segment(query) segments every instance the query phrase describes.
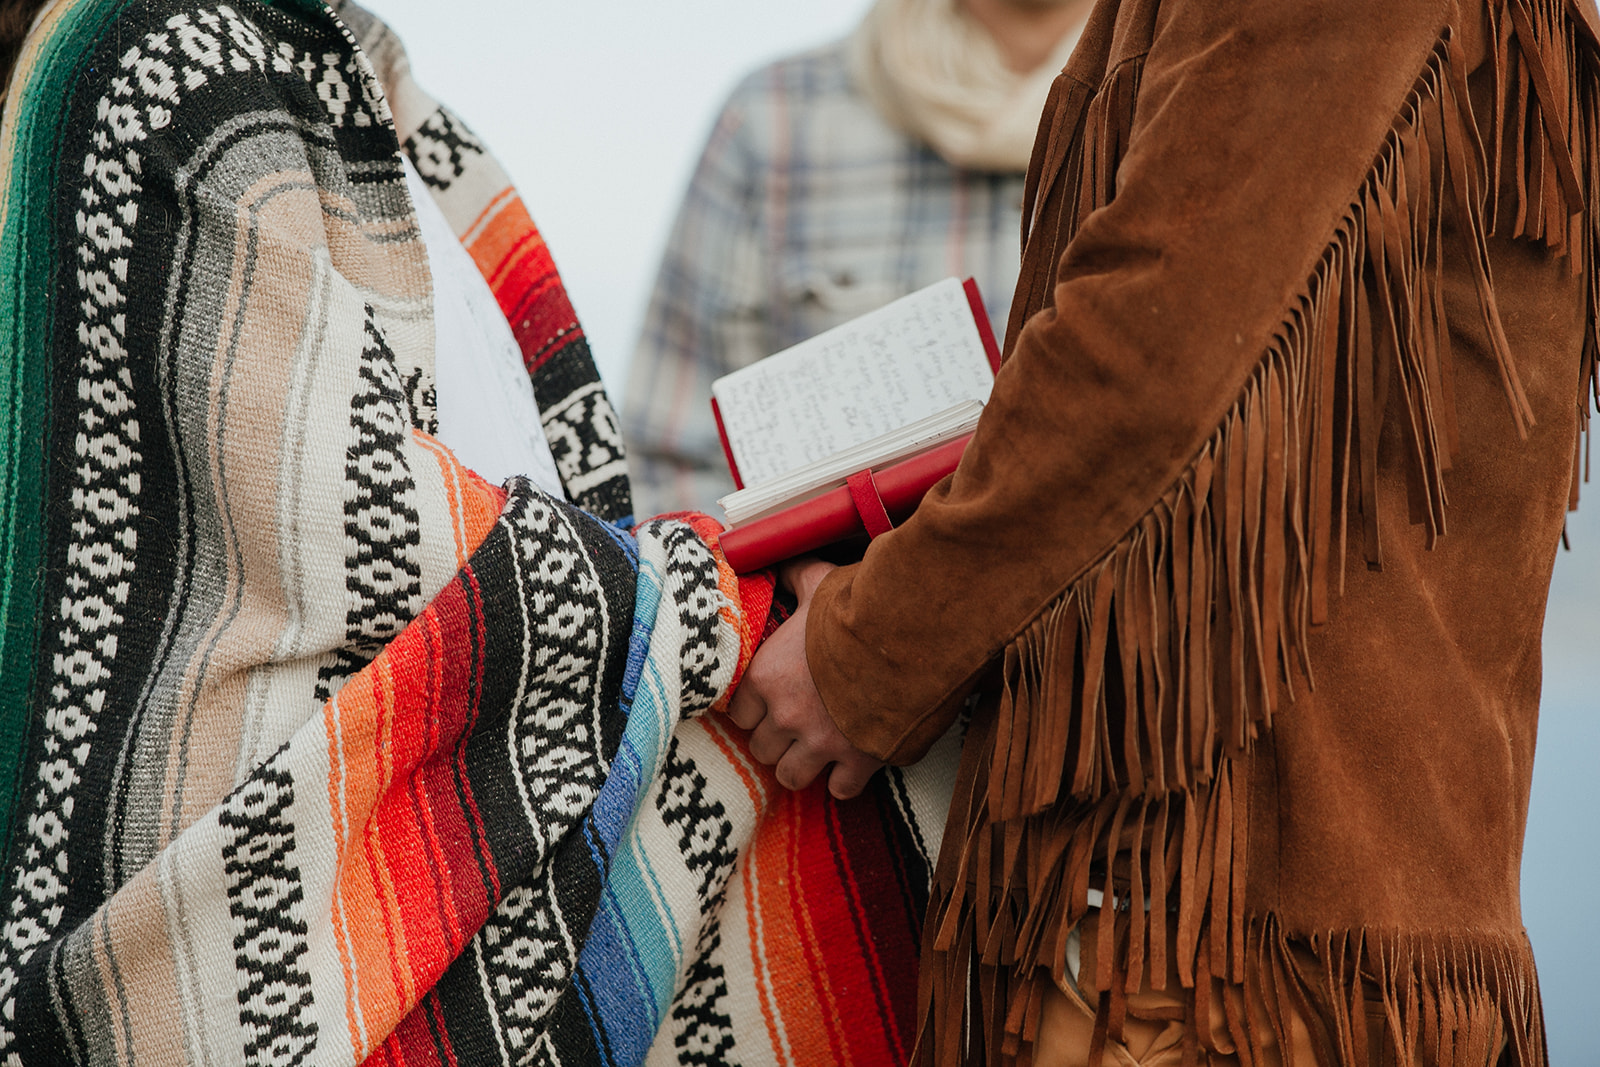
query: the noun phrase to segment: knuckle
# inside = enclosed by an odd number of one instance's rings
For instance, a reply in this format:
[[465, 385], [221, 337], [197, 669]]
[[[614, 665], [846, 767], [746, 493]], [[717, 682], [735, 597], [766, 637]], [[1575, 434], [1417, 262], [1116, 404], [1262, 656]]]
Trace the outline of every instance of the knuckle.
[[775, 725], [786, 731], [795, 731], [800, 722], [800, 717], [794, 704], [789, 701], [782, 701], [770, 706], [769, 714]]

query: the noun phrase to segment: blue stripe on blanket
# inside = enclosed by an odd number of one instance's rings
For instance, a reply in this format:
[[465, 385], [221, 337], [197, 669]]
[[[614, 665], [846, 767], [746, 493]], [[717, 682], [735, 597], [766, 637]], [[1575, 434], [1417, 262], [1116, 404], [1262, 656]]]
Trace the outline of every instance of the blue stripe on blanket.
[[647, 859], [635, 847], [616, 852], [636, 817], [646, 784], [657, 776], [677, 720], [677, 708], [655, 666], [648, 662], [648, 648], [662, 600], [661, 575], [648, 561], [641, 561], [636, 598], [635, 625], [622, 692], [629, 715], [622, 745], [597, 802], [592, 824], [602, 840], [600, 851], [612, 858], [605, 889], [579, 959], [580, 981], [586, 993], [584, 1006], [597, 1048], [605, 1048], [616, 1064], [638, 1064], [644, 1059], [670, 1003], [683, 950], [682, 940], [668, 910], [666, 895]]
[[608, 888], [607, 897], [590, 930], [579, 967], [593, 995], [593, 1012], [591, 1017], [596, 1043], [608, 1045], [618, 1064], [635, 1064], [642, 1061], [654, 1037], [661, 1011], [649, 987], [648, 976], [642, 972], [646, 962], [632, 938], [617, 901]]

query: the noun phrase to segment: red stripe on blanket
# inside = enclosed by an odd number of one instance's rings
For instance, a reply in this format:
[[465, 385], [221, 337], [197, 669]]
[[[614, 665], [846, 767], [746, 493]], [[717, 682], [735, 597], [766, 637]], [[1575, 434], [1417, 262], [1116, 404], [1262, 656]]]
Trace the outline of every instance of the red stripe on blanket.
[[[465, 766], [465, 745], [477, 721], [484, 667], [482, 599], [475, 572], [463, 571], [469, 594], [460, 599], [463, 614], [459, 619], [442, 615], [429, 620], [429, 685], [432, 696], [427, 713], [416, 720], [419, 746], [405, 756], [419, 760], [406, 788], [411, 810], [402, 815], [396, 804], [395, 825], [383, 827], [389, 849], [416, 846], [417, 867], [426, 864], [426, 877], [406, 884], [416, 886], [415, 914], [407, 918], [407, 930], [417, 921], [436, 934], [433, 945], [445, 964], [459, 953], [477, 927], [462, 920], [485, 914], [499, 894], [499, 883]], [[464, 634], [470, 654], [466, 670], [445, 670], [453, 646], [446, 642], [445, 621], [458, 641]], [[432, 901], [425, 900], [425, 886], [432, 886]]]
[[577, 319], [548, 247], [520, 199], [513, 199], [481, 227], [469, 250], [488, 282], [516, 337], [530, 374], [548, 357], [555, 341], [573, 334], [582, 335]]
[[[839, 998], [836, 980], [844, 976], [846, 989], [863, 987], [866, 976], [858, 973], [857, 959], [831, 960], [841, 932], [838, 888], [827, 876], [831, 863], [815, 848], [826, 813], [819, 803], [806, 804], [806, 794], [781, 794], [772, 817], [788, 829], [786, 887], [798, 945], [804, 962], [803, 977], [810, 983], [815, 1005], [822, 1009], [813, 1022], [821, 1021], [820, 1035], [826, 1039], [829, 1063], [840, 1064], [851, 1061], [844, 1053], [845, 1036], [860, 1025], [847, 1005], [850, 998]], [[812, 1053], [821, 1052], [820, 1043], [811, 1041]]]
[[524, 356], [524, 361], [530, 373], [534, 372], [557, 351], [571, 341], [584, 336], [559, 276], [552, 275], [529, 281], [515, 308], [507, 314], [514, 334]]
[[379, 734], [375, 759], [384, 762], [385, 793], [367, 826], [366, 845], [369, 862], [383, 874], [385, 902], [399, 918], [398, 936], [392, 939], [396, 998], [405, 1003], [414, 1002], [420, 991], [416, 976], [441, 971], [453, 956], [454, 928], [459, 929], [447, 879], [453, 858], [443, 841], [470, 837], [465, 818], [433, 803], [440, 750], [451, 751], [466, 722], [467, 690], [459, 676], [434, 684], [449, 651], [471, 649], [474, 643], [465, 598], [459, 595], [440, 605], [444, 609], [421, 618], [422, 647], [391, 658], [397, 693], [427, 693], [426, 703], [412, 714], [389, 716], [387, 732]]
[[[419, 884], [431, 884], [433, 888], [433, 904], [441, 933], [453, 955], [463, 941], [450, 896], [450, 872], [442, 839], [454, 831], [459, 834], [465, 832], [465, 820], [450, 820], [450, 809], [435, 811], [429, 779], [435, 777], [438, 768], [426, 764], [408, 778], [406, 793], [410, 804], [409, 815], [421, 838], [417, 856], [426, 863], [427, 881]], [[449, 707], [451, 694], [440, 692], [446, 687], [463, 688], [455, 675], [447, 681], [443, 676], [441, 655], [431, 655], [429, 659], [430, 714], [423, 717], [424, 730], [431, 735], [437, 733], [436, 713], [442, 707]], [[437, 631], [437, 619], [427, 619], [429, 631]], [[432, 749], [437, 743], [437, 738], [430, 736], [425, 747]], [[430, 633], [434, 643], [438, 635]], [[460, 823], [459, 827], [447, 824]]]
[[370, 671], [370, 684], [358, 690], [349, 685], [338, 697], [340, 727], [330, 734], [336, 820], [344, 810], [356, 821], [355, 837], [342, 853], [338, 908], [346, 915], [345, 944], [359, 973], [375, 977], [387, 973], [390, 981], [359, 983], [359, 1004], [351, 1004], [352, 1018], [365, 1018], [369, 1032], [385, 1032], [432, 986], [487, 917], [498, 894], [498, 878], [463, 765], [464, 746], [482, 694], [485, 622], [482, 595], [470, 566], [435, 598], [423, 615], [391, 643]]
[[891, 820], [898, 819], [882, 779], [871, 792], [854, 801], [832, 804], [831, 841], [837, 876], [850, 907], [861, 956], [871, 974], [872, 1007], [884, 1042], [874, 1048], [890, 1057], [882, 1062], [905, 1064], [912, 1050], [907, 1039], [915, 1034], [917, 978], [921, 935], [922, 909], [917, 906], [907, 883], [907, 864], [912, 858], [902, 855], [890, 833]]
[[[892, 803], [881, 778], [865, 796], [849, 802], [834, 801], [820, 784], [797, 794], [778, 788], [768, 767], [755, 769], [769, 802], [746, 859], [735, 874], [754, 917], [751, 933], [762, 941], [751, 946], [757, 981], [776, 1018], [768, 1018], [774, 1043], [781, 1031], [794, 1058], [791, 1067], [819, 1067], [844, 1063], [866, 1067], [899, 1067], [908, 1060], [907, 1036], [915, 1033], [918, 954], [921, 918], [903, 881], [901, 851], [891, 836]], [[739, 756], [728, 753], [736, 766], [749, 762], [745, 733], [730, 729], [712, 734], [726, 736]]]
[[807, 960], [819, 1003], [830, 1004], [847, 1050], [837, 1062], [890, 1065], [905, 1064], [909, 1051], [901, 1035], [914, 1033], [918, 940], [902, 909], [871, 907], [866, 901], [881, 895], [884, 882], [892, 879], [893, 857], [878, 808], [869, 795], [849, 802], [836, 802], [820, 785], [786, 799], [797, 811], [795, 907], [802, 909], [808, 923], [817, 933], [817, 952]]
[[[486, 644], [481, 636], [487, 627], [481, 590], [476, 573], [469, 566], [462, 573], [472, 592], [468, 602], [474, 634], [480, 636], [473, 642], [472, 691], [467, 705], [468, 715], [462, 732], [455, 742], [455, 756], [451, 766], [452, 783], [471, 830], [471, 852], [477, 866], [478, 878], [468, 878], [465, 867], [461, 868], [463, 879], [480, 892], [487, 908], [502, 897], [502, 887], [485, 826], [468, 773], [466, 751], [468, 742], [475, 732], [481, 707], [486, 660]], [[464, 890], [467, 899], [476, 899]]]
[[392, 700], [395, 694], [420, 693], [406, 668], [413, 657], [403, 653], [389, 659], [388, 671], [375, 671], [373, 677], [374, 728], [371, 747], [367, 753], [376, 781], [378, 805], [363, 828], [363, 851], [375, 899], [385, 930], [384, 946], [392, 988], [392, 1003], [404, 1006], [416, 998], [407, 991], [413, 988], [408, 971], [404, 917], [400, 913], [396, 881], [407, 876], [398, 856], [394, 867], [388, 863], [382, 840], [383, 807], [392, 804], [395, 744], [394, 731], [395, 711]]

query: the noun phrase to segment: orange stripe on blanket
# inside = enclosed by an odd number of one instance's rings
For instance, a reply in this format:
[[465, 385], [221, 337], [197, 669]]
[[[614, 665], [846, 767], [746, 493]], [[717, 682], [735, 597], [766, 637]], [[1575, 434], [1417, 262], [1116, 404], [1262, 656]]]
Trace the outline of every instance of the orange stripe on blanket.
[[392, 911], [383, 906], [381, 889], [364, 854], [368, 817], [377, 804], [386, 781], [379, 739], [388, 731], [383, 722], [391, 712], [394, 690], [385, 656], [381, 656], [368, 667], [364, 684], [347, 684], [327, 706], [328, 732], [337, 739], [329, 760], [338, 760], [330, 777], [336, 823], [342, 824], [337, 858], [340, 875], [335, 887], [335, 920], [341, 925], [341, 952], [346, 969], [347, 1014], [354, 1046], [363, 1056], [369, 1051], [368, 1034], [384, 1034], [401, 1008], [392, 977], [393, 957], [389, 947], [397, 932], [392, 927]]
[[[381, 982], [371, 982], [367, 987], [377, 1002], [371, 1007], [380, 1008], [411, 1003], [414, 999], [406, 966], [408, 953], [407, 932], [400, 917], [394, 873], [373, 822], [369, 819], [363, 827], [363, 852], [377, 910], [372, 914], [381, 919], [384, 935], [381, 943], [384, 947], [390, 985], [386, 992]], [[395, 734], [397, 712], [395, 695], [425, 692], [408, 686], [414, 680], [404, 677], [396, 681], [388, 668], [405, 665], [405, 657], [392, 657], [376, 674], [388, 683], [375, 701], [376, 725], [370, 751], [376, 783], [375, 800], [379, 806], [394, 785], [397, 761]], [[431, 703], [432, 693], [423, 698]], [[368, 1010], [364, 1013], [370, 1016], [375, 1012]], [[384, 993], [392, 994], [392, 1002]]]
[[[344, 980], [347, 1029], [351, 1048], [361, 1050], [367, 1046], [365, 1025], [360, 1013], [359, 977], [352, 928], [349, 920], [350, 910], [344, 887], [336, 881], [331, 902], [331, 917]], [[343, 752], [343, 708], [345, 693], [341, 692], [325, 705], [324, 719], [329, 755], [329, 792], [330, 812], [335, 838], [339, 843], [340, 865], [343, 866], [344, 843], [349, 837], [349, 810], [345, 799], [348, 780]], [[355, 703], [355, 694], [351, 693], [351, 703]]]
[[780, 888], [778, 892], [763, 896], [759, 903], [763, 913], [762, 926], [770, 943], [799, 947], [799, 958], [789, 955], [774, 972], [774, 993], [785, 1008], [786, 1024], [794, 1043], [796, 1067], [826, 1067], [851, 1063], [838, 1018], [841, 1009], [825, 976], [825, 957], [807, 913], [806, 894], [805, 821], [816, 813], [806, 810], [802, 795], [783, 792], [777, 798], [767, 817], [759, 826], [750, 852], [754, 863], [779, 873], [779, 877], [766, 879]]
[[477, 233], [466, 246], [480, 272], [501, 301], [502, 310], [506, 309], [507, 300], [520, 296], [520, 292], [503, 293], [506, 272], [516, 261], [530, 258], [549, 267], [544, 273], [555, 274], [553, 258], [544, 239], [520, 198], [514, 196], [499, 202], [492, 215], [482, 219], [476, 227]]
[[[752, 968], [758, 1003], [778, 1067], [790, 1067], [785, 1053], [787, 1042], [769, 984], [762, 945], [761, 914], [755, 896], [761, 872], [740, 866], [735, 872], [744, 900], [748, 938], [752, 953]], [[698, 720], [743, 782], [759, 821], [765, 814], [768, 798], [779, 788], [770, 771], [755, 761], [747, 751], [747, 734], [736, 730], [719, 715], [708, 715]]]
[[757, 833], [735, 875], [745, 906], [757, 999], [779, 1067], [831, 1067], [851, 1063], [833, 1018], [839, 1006], [830, 1003], [832, 983], [822, 982], [821, 995], [809, 972], [818, 966], [816, 945], [803, 946], [805, 960], [796, 960], [788, 953], [804, 940], [811, 940], [811, 932], [798, 924], [793, 882], [797, 865], [792, 854], [803, 844], [797, 821], [803, 815], [794, 795], [777, 783], [770, 768], [756, 762], [747, 750], [748, 735], [716, 717], [707, 719], [708, 732], [745, 784], [758, 815]]
[[461, 464], [452, 451], [435, 437], [420, 430], [412, 429], [413, 439], [436, 458], [447, 493], [456, 545], [457, 566], [462, 567], [487, 536], [504, 508], [506, 497], [504, 490], [489, 483], [475, 472]]
[[477, 241], [483, 230], [508, 202], [520, 199], [514, 187], [507, 186], [489, 200], [487, 204], [466, 230], [458, 236], [460, 243], [468, 248]]
[[566, 336], [581, 336], [581, 330], [547, 245], [519, 197], [512, 196], [496, 202], [488, 216], [476, 222], [466, 247], [489, 285], [518, 342], [530, 373], [556, 340]]

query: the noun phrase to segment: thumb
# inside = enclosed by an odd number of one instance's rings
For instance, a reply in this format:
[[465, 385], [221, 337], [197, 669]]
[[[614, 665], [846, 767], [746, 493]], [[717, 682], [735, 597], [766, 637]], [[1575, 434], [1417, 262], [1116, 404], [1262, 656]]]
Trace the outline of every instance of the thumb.
[[813, 557], [806, 556], [793, 560], [780, 567], [778, 576], [781, 584], [795, 595], [798, 602], [803, 605], [809, 601], [816, 588], [829, 573], [838, 568], [834, 565]]

